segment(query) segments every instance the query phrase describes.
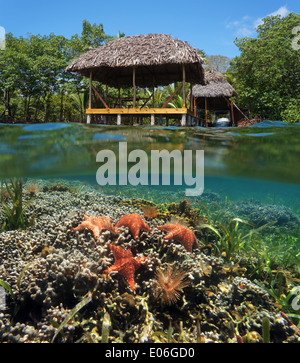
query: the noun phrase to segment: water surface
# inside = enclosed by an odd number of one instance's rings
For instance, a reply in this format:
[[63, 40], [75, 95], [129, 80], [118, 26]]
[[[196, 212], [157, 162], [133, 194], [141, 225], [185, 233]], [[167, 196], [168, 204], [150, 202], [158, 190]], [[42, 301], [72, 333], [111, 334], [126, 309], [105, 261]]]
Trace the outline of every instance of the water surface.
[[[145, 150], [150, 158], [151, 150], [204, 150], [205, 160], [205, 192], [217, 192], [233, 200], [239, 200], [247, 198], [259, 200], [263, 202], [286, 205], [300, 211], [300, 129], [299, 124], [289, 125], [283, 122], [266, 121], [260, 124], [245, 128], [211, 128], [149, 127], [105, 126], [64, 123], [20, 125], [0, 125], [0, 177], [28, 177], [45, 178], [58, 177], [79, 179], [92, 184], [96, 184], [96, 173], [99, 165], [96, 161], [96, 155], [101, 150], [113, 150], [118, 158], [119, 142], [127, 142], [129, 152], [138, 149]], [[185, 186], [172, 186], [165, 188], [141, 187], [135, 187], [136, 194], [155, 198], [163, 190], [180, 192], [178, 195], [174, 192], [174, 198], [180, 198]], [[126, 187], [119, 186], [118, 192], [126, 194]]]

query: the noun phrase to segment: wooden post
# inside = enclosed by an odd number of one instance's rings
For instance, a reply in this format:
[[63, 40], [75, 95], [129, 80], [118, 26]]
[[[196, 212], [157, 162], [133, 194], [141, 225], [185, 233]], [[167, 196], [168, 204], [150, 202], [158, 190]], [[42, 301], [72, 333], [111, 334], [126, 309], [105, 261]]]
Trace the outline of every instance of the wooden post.
[[208, 123], [207, 114], [207, 99], [205, 96], [205, 118], [206, 128], [207, 126], [207, 121]]
[[118, 94], [119, 108], [121, 108], [122, 107], [121, 102], [121, 97], [120, 86], [118, 89]]
[[134, 66], [133, 68], [133, 87], [134, 91], [133, 104], [133, 108], [136, 108], [136, 70]]
[[152, 97], [152, 107], [155, 108], [155, 87], [153, 86], [152, 92], [153, 90]]
[[89, 107], [91, 110], [92, 106], [92, 71], [90, 71], [90, 75], [89, 86]]
[[[89, 109], [93, 108], [92, 107], [92, 71], [90, 71], [89, 89]], [[90, 124], [91, 122], [91, 114], [87, 114], [87, 124]]]
[[231, 112], [232, 126], [235, 126], [234, 111], [233, 106], [233, 102], [231, 98]]
[[186, 105], [186, 90], [185, 86], [186, 80], [186, 73], [185, 64], [182, 65], [183, 81], [183, 106], [185, 109]]
[[98, 97], [103, 104], [106, 109], [110, 108], [108, 106], [99, 93], [93, 85], [91, 87], [94, 93], [95, 97]]
[[105, 99], [105, 103], [107, 104], [108, 100], [108, 85], [106, 85]]
[[183, 85], [183, 81], [176, 89], [173, 93], [168, 99], [165, 103], [161, 108], [165, 108], [168, 104], [173, 98]]

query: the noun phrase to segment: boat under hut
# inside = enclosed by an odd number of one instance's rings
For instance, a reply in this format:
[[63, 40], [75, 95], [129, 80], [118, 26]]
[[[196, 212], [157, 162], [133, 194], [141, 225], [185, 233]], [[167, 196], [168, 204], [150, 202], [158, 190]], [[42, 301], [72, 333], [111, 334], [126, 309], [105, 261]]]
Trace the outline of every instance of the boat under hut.
[[[181, 125], [195, 124], [195, 117], [194, 102], [190, 102], [190, 108], [187, 107], [186, 81], [191, 84], [204, 84], [204, 62], [198, 50], [192, 47], [183, 41], [175, 39], [169, 35], [163, 34], [146, 34], [148, 35], [129, 36], [116, 39], [81, 55], [66, 68], [67, 71], [75, 72], [89, 78], [89, 105], [86, 111], [88, 124], [91, 122], [91, 115], [101, 115], [101, 119], [105, 124], [108, 116], [117, 116], [117, 124], [122, 124], [122, 116], [150, 116], [152, 126], [157, 118], [170, 117], [180, 118]], [[168, 85], [176, 82], [180, 83], [174, 92], [162, 106], [155, 105], [154, 93], [156, 87]], [[179, 108], [170, 107], [170, 102], [182, 87], [183, 97], [183, 107]], [[151, 89], [149, 97], [138, 100], [137, 93], [137, 87]], [[118, 97], [109, 105], [107, 97], [109, 86], [117, 90]], [[122, 98], [120, 89], [133, 88], [133, 97]], [[105, 85], [106, 92], [102, 92], [93, 85], [93, 80]], [[95, 108], [95, 103], [99, 104]]]

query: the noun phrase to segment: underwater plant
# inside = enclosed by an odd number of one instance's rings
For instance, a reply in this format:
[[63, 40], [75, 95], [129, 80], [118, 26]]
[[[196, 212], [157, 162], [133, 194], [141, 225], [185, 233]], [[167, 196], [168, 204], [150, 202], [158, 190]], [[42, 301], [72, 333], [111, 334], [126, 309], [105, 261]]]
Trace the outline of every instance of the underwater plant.
[[264, 317], [262, 321], [262, 326], [263, 342], [266, 343], [270, 343], [270, 320], [266, 317]]
[[[213, 232], [218, 238], [214, 238], [214, 243], [212, 244], [215, 255], [224, 257], [226, 262], [228, 262], [233, 258], [234, 254], [238, 254], [246, 248], [256, 234], [265, 228], [269, 227], [276, 223], [276, 221], [265, 224], [256, 228], [253, 223], [252, 223], [240, 218], [234, 218], [230, 219], [224, 218], [224, 214], [220, 206], [214, 203], [219, 209], [219, 212], [214, 216], [216, 217], [211, 216], [209, 209], [201, 202], [197, 201], [201, 206], [203, 206], [207, 213], [207, 223], [200, 223], [198, 226], [198, 231], [202, 232], [203, 229], [207, 229]], [[245, 231], [240, 228], [241, 224], [255, 228]]]
[[156, 287], [154, 291], [154, 296], [160, 299], [163, 304], [171, 305], [175, 303], [179, 299], [181, 290], [187, 286], [191, 283], [187, 280], [187, 273], [185, 270], [174, 267], [167, 265], [167, 269], [157, 269], [155, 276]]
[[60, 325], [58, 326], [56, 331], [53, 337], [51, 342], [53, 343], [55, 340], [58, 334], [62, 332], [63, 328], [67, 325], [69, 321], [73, 319], [76, 314], [85, 306], [90, 302], [92, 301], [92, 293], [90, 292], [84, 296], [82, 300], [73, 308]]
[[4, 193], [4, 184], [5, 186], [5, 193], [7, 193], [8, 201], [4, 202], [2, 197], [2, 205], [6, 217], [2, 225], [1, 230], [4, 231], [6, 230], [25, 229], [33, 223], [33, 219], [28, 217], [25, 212], [32, 202], [34, 198], [31, 199], [25, 203], [23, 199], [23, 180], [15, 178], [10, 180], [10, 185], [5, 181], [1, 183], [1, 197]]

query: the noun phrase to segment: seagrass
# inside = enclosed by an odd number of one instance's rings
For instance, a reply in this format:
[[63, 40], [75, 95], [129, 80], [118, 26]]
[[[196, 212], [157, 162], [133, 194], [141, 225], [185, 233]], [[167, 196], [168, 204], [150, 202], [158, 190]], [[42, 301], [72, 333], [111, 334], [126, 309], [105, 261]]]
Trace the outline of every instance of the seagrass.
[[135, 67], [136, 79], [135, 77], [136, 86], [141, 87], [150, 87], [167, 85], [174, 82], [182, 81], [182, 65], [185, 64], [186, 78], [187, 82], [204, 84], [204, 62], [198, 50], [192, 47], [186, 42], [175, 39], [171, 36], [166, 34], [149, 34], [145, 35], [130, 36], [117, 39], [107, 43], [100, 47], [90, 50], [71, 62], [66, 71], [76, 72], [83, 76], [90, 77], [91, 71], [93, 80], [115, 87], [132, 87], [133, 81], [133, 67]]
[[228, 83], [225, 77], [220, 73], [216, 71], [212, 70], [213, 71], [205, 71], [205, 85], [197, 84], [195, 85], [192, 90], [194, 97], [199, 98], [205, 97], [207, 98], [226, 97], [230, 97], [237, 96], [235, 89]]

